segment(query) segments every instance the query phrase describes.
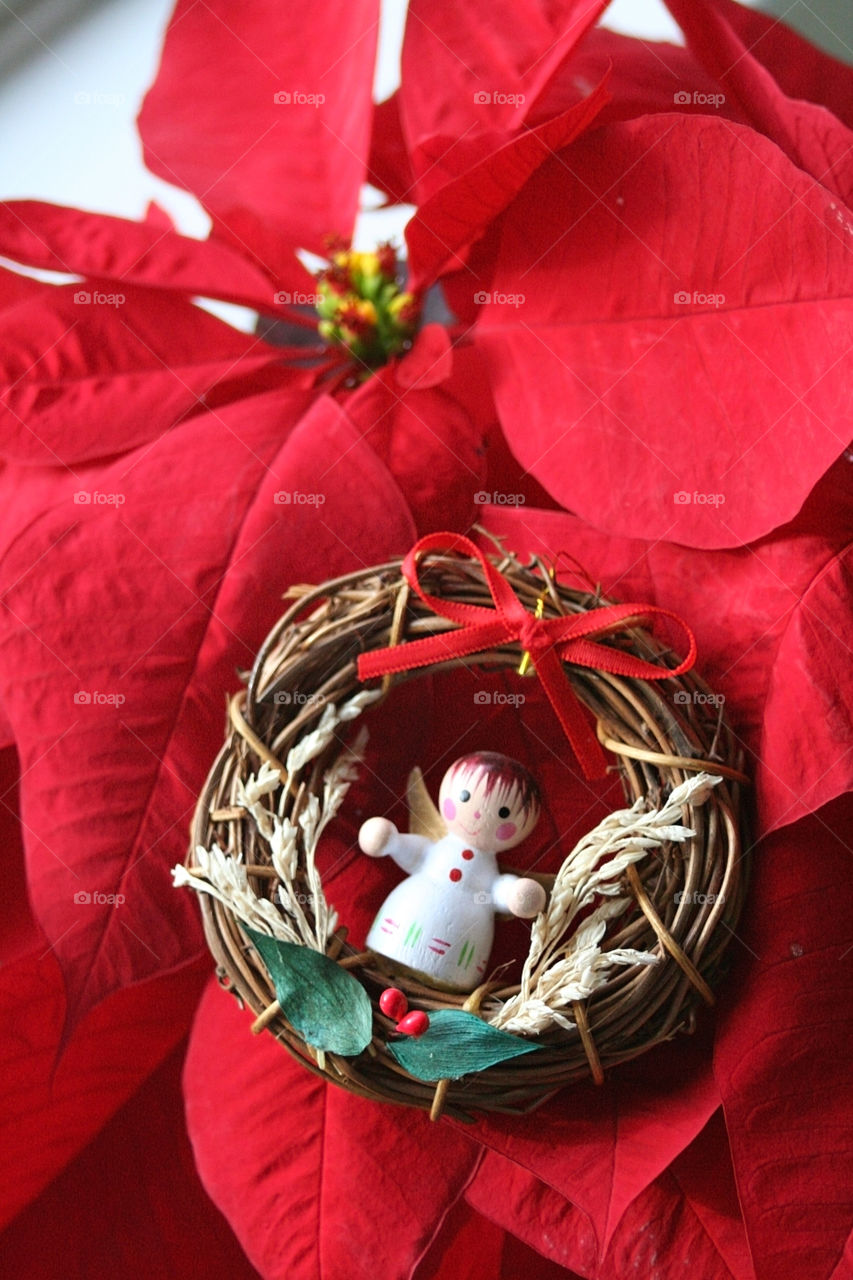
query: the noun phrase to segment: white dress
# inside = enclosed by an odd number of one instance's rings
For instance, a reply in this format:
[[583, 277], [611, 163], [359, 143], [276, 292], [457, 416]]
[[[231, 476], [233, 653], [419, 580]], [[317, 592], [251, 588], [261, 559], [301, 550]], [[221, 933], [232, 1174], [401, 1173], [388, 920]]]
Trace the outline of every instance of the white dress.
[[435, 844], [421, 836], [396, 834], [384, 849], [402, 867], [413, 872], [387, 896], [367, 936], [367, 947], [425, 978], [428, 983], [460, 991], [470, 991], [484, 981], [493, 941], [495, 910], [507, 910], [507, 892], [518, 877], [500, 874], [495, 855], [468, 845], [459, 837], [450, 833]]

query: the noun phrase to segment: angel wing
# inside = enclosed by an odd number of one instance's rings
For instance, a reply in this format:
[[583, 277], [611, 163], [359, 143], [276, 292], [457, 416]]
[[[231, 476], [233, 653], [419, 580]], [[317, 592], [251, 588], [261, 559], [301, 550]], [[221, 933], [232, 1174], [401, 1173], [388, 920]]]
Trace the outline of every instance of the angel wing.
[[410, 833], [423, 835], [435, 843], [447, 834], [446, 826], [428, 791], [420, 768], [416, 766], [410, 773], [407, 782], [407, 802], [410, 816], [409, 821]]

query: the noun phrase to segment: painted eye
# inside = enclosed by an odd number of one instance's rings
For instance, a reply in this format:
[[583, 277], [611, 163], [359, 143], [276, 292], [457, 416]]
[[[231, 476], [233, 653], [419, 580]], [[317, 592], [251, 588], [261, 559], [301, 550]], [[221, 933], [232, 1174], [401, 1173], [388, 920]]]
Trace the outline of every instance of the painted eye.
[[498, 816], [502, 819], [507, 819], [510, 815], [511, 811], [509, 807], [503, 805], [498, 812]]
[[465, 803], [470, 800], [470, 792], [467, 790], [462, 790], [459, 795], [460, 802]]

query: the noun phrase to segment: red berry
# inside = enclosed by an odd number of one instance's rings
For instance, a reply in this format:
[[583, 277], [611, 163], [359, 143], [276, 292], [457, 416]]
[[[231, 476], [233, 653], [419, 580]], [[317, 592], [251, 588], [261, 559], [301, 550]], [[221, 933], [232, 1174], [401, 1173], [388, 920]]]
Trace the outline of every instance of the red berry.
[[396, 988], [388, 988], [382, 992], [379, 1001], [380, 1010], [388, 1017], [396, 1022], [404, 1017], [408, 1008], [408, 1003], [406, 997], [402, 991]]
[[399, 1033], [417, 1038], [425, 1033], [429, 1026], [429, 1017], [424, 1011], [416, 1010], [406, 1015], [397, 1025], [395, 1029]]

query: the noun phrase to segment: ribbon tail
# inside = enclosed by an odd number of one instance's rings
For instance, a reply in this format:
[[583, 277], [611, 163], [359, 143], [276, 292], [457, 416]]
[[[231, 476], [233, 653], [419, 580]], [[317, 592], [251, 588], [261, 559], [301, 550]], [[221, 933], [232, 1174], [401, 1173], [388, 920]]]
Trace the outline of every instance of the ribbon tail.
[[603, 750], [585, 717], [582, 705], [571, 688], [559, 657], [553, 647], [532, 654], [534, 665], [543, 687], [588, 781], [599, 779], [606, 774], [607, 762]]

